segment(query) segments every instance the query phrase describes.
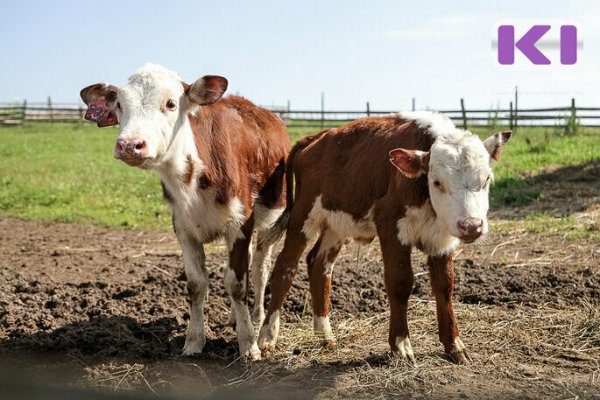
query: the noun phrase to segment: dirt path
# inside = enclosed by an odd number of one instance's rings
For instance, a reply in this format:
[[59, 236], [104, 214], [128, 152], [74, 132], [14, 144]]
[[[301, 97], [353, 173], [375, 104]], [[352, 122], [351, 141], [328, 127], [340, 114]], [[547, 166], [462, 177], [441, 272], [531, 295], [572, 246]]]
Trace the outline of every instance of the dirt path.
[[208, 341], [205, 354], [188, 359], [179, 355], [187, 322], [187, 298], [180, 252], [173, 233], [109, 229], [75, 224], [48, 224], [5, 218], [0, 221], [0, 363], [24, 383], [32, 371], [52, 382], [62, 381], [78, 386], [183, 395], [194, 393], [253, 393], [265, 395], [344, 397], [358, 393], [423, 396], [503, 397], [509, 395], [564, 397], [574, 393], [584, 397], [600, 394], [600, 350], [598, 301], [600, 297], [599, 245], [531, 235], [525, 230], [514, 229], [509, 233], [492, 235], [487, 246], [468, 247], [458, 256], [456, 301], [459, 324], [475, 362], [467, 367], [457, 367], [445, 360], [436, 339], [435, 313], [422, 256], [415, 252], [413, 263], [417, 279], [409, 317], [418, 363], [417, 368], [399, 363], [387, 355], [387, 304], [383, 287], [381, 257], [376, 244], [361, 247], [347, 246], [336, 265], [332, 306], [339, 344], [334, 352], [321, 351], [310, 335], [306, 273], [303, 267], [286, 302], [280, 351], [269, 360], [248, 366], [237, 360], [233, 330], [227, 325], [229, 309], [222, 282], [225, 260], [223, 247], [211, 246], [207, 260], [212, 284], [206, 312]]

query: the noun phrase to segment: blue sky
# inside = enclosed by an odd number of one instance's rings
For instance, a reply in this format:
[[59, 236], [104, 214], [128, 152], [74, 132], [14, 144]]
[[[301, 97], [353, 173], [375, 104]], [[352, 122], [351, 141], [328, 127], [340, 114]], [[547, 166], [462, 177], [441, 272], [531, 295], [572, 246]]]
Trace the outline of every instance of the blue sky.
[[[77, 102], [80, 88], [102, 80], [117, 85], [123, 84], [132, 72], [147, 61], [162, 64], [176, 71], [188, 82], [206, 74], [220, 74], [230, 79], [230, 93], [238, 93], [261, 105], [283, 105], [290, 99], [293, 108], [319, 109], [321, 92], [325, 93], [326, 109], [363, 109], [369, 100], [372, 109], [399, 110], [410, 108], [412, 96], [416, 98], [417, 106], [438, 109], [456, 108], [463, 96], [468, 107], [507, 106], [515, 84], [521, 89], [520, 106], [567, 105], [573, 96], [581, 106], [600, 106], [600, 1], [589, 0], [543, 1], [307, 1], [123, 1], [104, 0], [100, 2], [66, 1], [28, 1], [3, 3], [3, 20], [0, 26], [0, 48], [3, 52], [0, 67], [0, 102], [26, 98], [30, 101], [44, 101], [48, 95], [56, 102]], [[499, 20], [513, 18], [562, 18], [579, 20], [582, 26], [583, 52], [577, 68], [558, 71], [505, 71], [494, 65], [491, 43], [494, 24]]]

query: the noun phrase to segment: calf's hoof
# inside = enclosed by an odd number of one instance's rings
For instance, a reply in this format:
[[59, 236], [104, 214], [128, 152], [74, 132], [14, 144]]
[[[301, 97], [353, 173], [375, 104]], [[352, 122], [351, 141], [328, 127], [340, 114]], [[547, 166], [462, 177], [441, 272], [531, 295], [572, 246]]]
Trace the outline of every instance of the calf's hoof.
[[269, 337], [269, 335], [264, 335], [263, 337], [262, 332], [258, 342], [258, 346], [263, 355], [269, 353], [271, 353], [275, 351], [275, 342], [272, 337]]
[[262, 326], [259, 333], [258, 346], [263, 354], [275, 351], [275, 346], [279, 330], [279, 312], [277, 311], [271, 315], [267, 323]]
[[261, 351], [257, 349], [256, 351], [252, 351], [247, 354], [246, 356], [246, 360], [250, 362], [260, 361], [262, 357], [262, 355]]
[[337, 344], [336, 340], [333, 338], [325, 338], [327, 339], [323, 339], [322, 344], [323, 349], [328, 350], [332, 350], [336, 348]]
[[184, 346], [182, 350], [182, 355], [187, 356], [191, 356], [195, 354], [201, 354], [205, 345], [205, 340], [203, 339], [188, 339], [187, 337]]
[[396, 356], [414, 365], [416, 364], [414, 354], [410, 340], [408, 336], [404, 338], [397, 337], [395, 341], [395, 346], [392, 346], [392, 353]]
[[467, 353], [466, 348], [460, 337], [456, 337], [453, 344], [452, 348], [449, 352], [447, 351], [448, 356], [456, 363], [460, 365], [463, 364], [468, 364], [471, 360]]
[[469, 364], [471, 360], [468, 354], [465, 350], [459, 350], [448, 353], [448, 355], [452, 360], [455, 363], [460, 365]]
[[240, 345], [240, 353], [242, 357], [245, 361], [252, 362], [261, 360], [261, 352], [256, 343], [253, 343], [248, 347]]

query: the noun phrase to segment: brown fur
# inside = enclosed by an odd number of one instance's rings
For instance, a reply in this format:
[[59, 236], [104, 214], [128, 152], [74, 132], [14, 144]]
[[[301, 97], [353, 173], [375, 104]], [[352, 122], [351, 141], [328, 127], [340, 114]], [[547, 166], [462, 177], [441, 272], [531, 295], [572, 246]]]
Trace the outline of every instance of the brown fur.
[[[200, 158], [206, 164], [206, 170], [199, 180], [199, 188], [213, 187], [216, 191], [218, 203], [225, 204], [234, 197], [239, 197], [249, 214], [252, 207], [252, 194], [262, 194], [261, 201], [266, 205], [282, 207], [285, 202], [285, 189], [280, 166], [284, 165], [291, 145], [283, 121], [267, 110], [257, 107], [248, 100], [235, 96], [229, 96], [211, 105], [201, 107], [195, 115], [188, 115], [193, 131], [197, 150]], [[280, 190], [270, 190], [276, 187]]]
[[[298, 266], [298, 260], [308, 242], [302, 230], [316, 199], [320, 195], [323, 207], [328, 210], [339, 210], [349, 214], [357, 221], [364, 218], [371, 208], [381, 245], [385, 270], [385, 284], [391, 310], [389, 340], [392, 351], [398, 351], [395, 340], [408, 336], [407, 314], [408, 300], [413, 288], [414, 278], [410, 260], [411, 247], [399, 243], [396, 222], [404, 216], [406, 207], [420, 207], [430, 198], [426, 174], [413, 179], [405, 177], [390, 163], [389, 152], [395, 148], [429, 151], [434, 141], [433, 137], [413, 121], [404, 120], [397, 116], [362, 118], [339, 128], [326, 130], [299, 140], [290, 153], [287, 170], [288, 198], [291, 197], [291, 184], [295, 178], [295, 195], [293, 201], [288, 199], [289, 223], [284, 248], [277, 259], [271, 280], [271, 300], [265, 321], [269, 321], [271, 315], [282, 307], [284, 297], [289, 289]], [[454, 339], [458, 335], [451, 302], [453, 282], [452, 257], [430, 257], [430, 267], [434, 292], [438, 305], [440, 336], [447, 352], [451, 352]], [[314, 316], [327, 316], [332, 277], [323, 275], [324, 261], [333, 262], [342, 244], [320, 252], [321, 238], [307, 256]]]
[[190, 186], [192, 182], [192, 179], [194, 174], [194, 170], [195, 170], [191, 155], [188, 154], [187, 157], [186, 171], [183, 178], [184, 183], [188, 186]]

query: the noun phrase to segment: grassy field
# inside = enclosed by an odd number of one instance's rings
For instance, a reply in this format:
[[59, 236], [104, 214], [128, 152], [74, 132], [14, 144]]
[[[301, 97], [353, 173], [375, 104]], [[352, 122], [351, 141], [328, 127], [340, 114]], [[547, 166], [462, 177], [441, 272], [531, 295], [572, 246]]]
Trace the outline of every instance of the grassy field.
[[[0, 213], [21, 218], [54, 221], [85, 221], [107, 226], [122, 226], [170, 229], [170, 213], [163, 199], [158, 177], [153, 173], [128, 167], [113, 158], [113, 145], [118, 132], [116, 128], [99, 129], [92, 125], [54, 124], [34, 124], [24, 127], [0, 127]], [[580, 129], [576, 136], [564, 135], [560, 128], [528, 128], [522, 127], [507, 146], [501, 162], [495, 166], [496, 183], [492, 190], [492, 206], [529, 204], [543, 198], [544, 193], [528, 185], [527, 178], [550, 165], [569, 166], [584, 164], [600, 159], [600, 129]], [[311, 129], [291, 126], [289, 130], [292, 141], [315, 130]], [[530, 217], [537, 225], [563, 217], [541, 213]], [[486, 128], [473, 129], [483, 137], [496, 132]]]

